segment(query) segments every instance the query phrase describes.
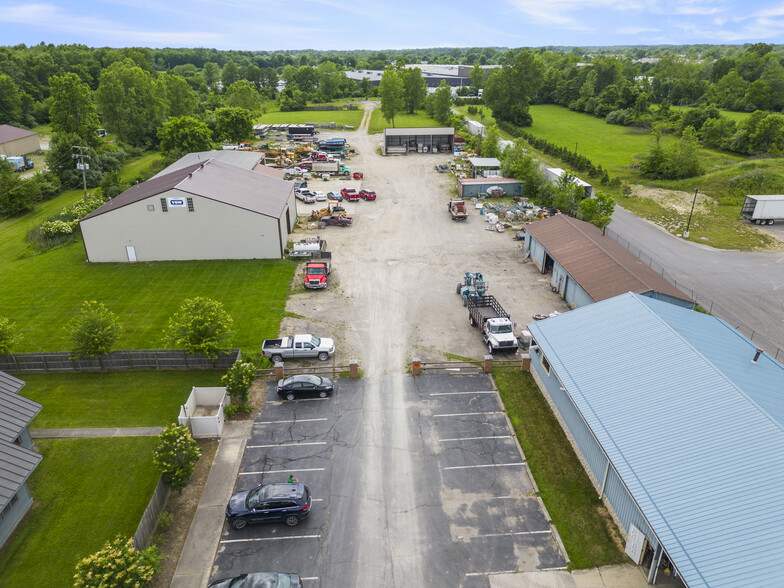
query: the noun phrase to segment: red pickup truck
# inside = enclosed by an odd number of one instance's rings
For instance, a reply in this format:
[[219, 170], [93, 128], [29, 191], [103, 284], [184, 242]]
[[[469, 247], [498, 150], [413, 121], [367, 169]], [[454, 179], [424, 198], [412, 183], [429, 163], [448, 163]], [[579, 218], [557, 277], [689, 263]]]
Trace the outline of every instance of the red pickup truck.
[[360, 194], [356, 190], [349, 188], [343, 188], [341, 191], [342, 196], [349, 201], [358, 201], [360, 198]]

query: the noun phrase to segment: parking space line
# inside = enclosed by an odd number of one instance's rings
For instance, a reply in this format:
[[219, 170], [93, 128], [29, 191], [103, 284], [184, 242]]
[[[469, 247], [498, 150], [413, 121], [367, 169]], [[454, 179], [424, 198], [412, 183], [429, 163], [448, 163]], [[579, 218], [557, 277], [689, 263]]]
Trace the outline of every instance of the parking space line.
[[268, 404], [275, 405], [281, 405], [287, 402], [297, 402], [318, 401], [322, 401], [329, 400], [329, 397], [323, 398], [317, 397], [319, 398], [302, 398], [292, 401], [285, 400], [275, 401], [268, 401]]
[[287, 443], [274, 444], [254, 445], [247, 445], [246, 448], [259, 448], [280, 447], [303, 446], [322, 445], [326, 445], [327, 442], [289, 442]]
[[294, 539], [312, 539], [314, 538], [318, 539], [322, 536], [318, 534], [316, 535], [286, 536], [275, 537], [253, 538], [237, 539], [225, 540], [221, 541], [222, 544], [229, 543], [254, 542], [267, 541], [272, 541]]
[[496, 394], [496, 392], [492, 390], [488, 391], [479, 391], [467, 392], [463, 391], [459, 392], [432, 393], [429, 394], [429, 396], [436, 396], [457, 395], [480, 394]]
[[494, 435], [492, 436], [482, 436], [474, 437], [458, 438], [444, 439], [440, 439], [439, 442], [463, 441], [472, 440], [500, 439], [509, 439], [514, 437], [511, 435]]
[[481, 539], [491, 537], [516, 536], [534, 535], [541, 534], [551, 534], [551, 530], [547, 529], [548, 530], [513, 532], [497, 533], [483, 534], [466, 537], [459, 536], [458, 539], [466, 541], [470, 541], [476, 539]]
[[431, 415], [434, 417], [445, 417], [468, 416], [482, 415], [499, 414], [504, 414], [504, 411], [492, 411], [488, 412], [481, 412], [461, 413], [439, 414]]
[[277, 474], [281, 474], [301, 472], [306, 472], [325, 471], [325, 468], [311, 468], [309, 469], [298, 469], [276, 470], [265, 471], [245, 472], [239, 472], [239, 476], [246, 475], [258, 475]]
[[471, 469], [478, 468], [499, 467], [520, 466], [525, 465], [525, 462], [519, 462], [515, 463], [493, 464], [470, 465], [464, 466], [456, 466], [446, 467], [442, 469], [446, 470]]
[[305, 422], [326, 421], [329, 419], [325, 417], [323, 418], [299, 419], [288, 420], [268, 421], [258, 421], [254, 422], [254, 425], [277, 424], [292, 423]]

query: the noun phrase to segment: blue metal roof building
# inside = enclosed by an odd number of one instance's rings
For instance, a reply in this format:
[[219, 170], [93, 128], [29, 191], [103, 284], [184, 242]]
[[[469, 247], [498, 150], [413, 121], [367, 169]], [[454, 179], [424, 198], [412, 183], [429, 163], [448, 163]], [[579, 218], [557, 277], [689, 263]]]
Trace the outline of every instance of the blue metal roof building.
[[764, 353], [756, 357], [756, 345], [716, 318], [637, 294], [628, 293], [528, 325], [533, 337], [531, 362], [600, 493], [629, 537], [639, 531], [647, 539], [653, 559], [648, 581], [652, 581], [664, 553], [689, 587], [782, 586], [781, 564], [784, 560], [784, 367]]

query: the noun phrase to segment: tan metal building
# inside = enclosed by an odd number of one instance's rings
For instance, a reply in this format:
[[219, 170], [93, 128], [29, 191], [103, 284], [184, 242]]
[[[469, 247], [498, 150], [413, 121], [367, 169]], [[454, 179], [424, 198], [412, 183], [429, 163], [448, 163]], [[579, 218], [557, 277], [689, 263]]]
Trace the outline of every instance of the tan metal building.
[[25, 155], [40, 150], [40, 144], [38, 135], [34, 132], [9, 125], [0, 125], [0, 154], [9, 157]]
[[293, 183], [261, 173], [211, 159], [181, 168], [132, 187], [82, 219], [80, 225], [88, 262], [120, 262], [178, 260], [283, 258], [285, 245], [296, 220], [296, 204]]

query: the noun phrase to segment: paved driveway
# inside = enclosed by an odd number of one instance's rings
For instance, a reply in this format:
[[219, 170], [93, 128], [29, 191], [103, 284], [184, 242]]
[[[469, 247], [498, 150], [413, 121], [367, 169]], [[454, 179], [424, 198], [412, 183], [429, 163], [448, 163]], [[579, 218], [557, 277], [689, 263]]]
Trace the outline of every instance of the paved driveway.
[[[297, 572], [305, 579], [305, 586], [488, 586], [488, 574], [503, 571], [563, 568], [565, 563], [546, 518], [534, 496], [527, 467], [508, 424], [499, 399], [486, 375], [434, 375], [391, 377], [380, 383], [380, 403], [376, 406], [369, 398], [368, 381], [340, 380], [333, 398], [279, 403], [272, 388], [246, 448], [235, 490], [245, 490], [263, 482], [284, 481], [291, 474], [310, 487], [314, 500], [311, 516], [292, 529], [278, 524], [253, 525], [239, 531], [225, 526], [216, 558], [213, 578], [266, 570]], [[407, 417], [404, 432], [389, 414], [405, 406]], [[413, 469], [411, 476], [401, 475], [400, 469]]]

